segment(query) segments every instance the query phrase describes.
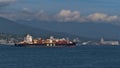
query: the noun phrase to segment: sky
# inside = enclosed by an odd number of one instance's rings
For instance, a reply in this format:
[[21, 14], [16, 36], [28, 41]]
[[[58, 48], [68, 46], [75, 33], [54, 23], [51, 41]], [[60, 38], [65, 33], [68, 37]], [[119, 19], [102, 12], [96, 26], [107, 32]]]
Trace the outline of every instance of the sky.
[[17, 1], [16, 4], [12, 5], [11, 4], [11, 9], [13, 8], [19, 10], [23, 8], [28, 8], [32, 10], [43, 10], [51, 12], [54, 12], [62, 10], [62, 9], [75, 10], [85, 13], [84, 12], [90, 13], [93, 12], [100, 12], [111, 13], [115, 13], [115, 14], [119, 13], [120, 9], [119, 10], [120, 2], [119, 0], [15, 0]]
[[[120, 10], [119, 8], [120, 4], [120, 1], [118, 0], [16, 0], [17, 1], [15, 2], [5, 8], [9, 8], [7, 9], [11, 10], [15, 11], [12, 9], [21, 10], [23, 8], [28, 8], [32, 10], [37, 10], [35, 11], [43, 10], [51, 12], [57, 12], [63, 9], [74, 10], [79, 11], [83, 13], [89, 13], [98, 12], [111, 13], [118, 14]], [[15, 0], [5, 0], [8, 1], [15, 1]], [[3, 1], [1, 0], [0, 0], [1, 2]]]
[[120, 4], [120, 0], [0, 0], [0, 16], [8, 18], [12, 20], [17, 20], [22, 18], [20, 17], [26, 17], [21, 19], [25, 19], [29, 20], [33, 19], [37, 19], [51, 21], [55, 20], [64, 22], [69, 21], [77, 21], [81, 22], [96, 21], [106, 21], [108, 22], [119, 21], [120, 10], [119, 8]]

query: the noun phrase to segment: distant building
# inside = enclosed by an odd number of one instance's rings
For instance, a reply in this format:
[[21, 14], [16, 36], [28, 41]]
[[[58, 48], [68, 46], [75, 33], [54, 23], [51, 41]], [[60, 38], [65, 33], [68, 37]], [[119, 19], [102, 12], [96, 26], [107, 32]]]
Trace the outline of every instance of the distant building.
[[7, 40], [1, 39], [0, 42], [0, 44], [7, 44]]
[[117, 41], [105, 41], [104, 38], [101, 38], [100, 43], [103, 45], [119, 45], [119, 42]]

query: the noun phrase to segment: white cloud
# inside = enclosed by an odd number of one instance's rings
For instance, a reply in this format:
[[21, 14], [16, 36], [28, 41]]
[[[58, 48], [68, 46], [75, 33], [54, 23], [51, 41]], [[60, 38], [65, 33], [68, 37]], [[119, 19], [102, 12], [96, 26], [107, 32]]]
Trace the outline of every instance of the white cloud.
[[28, 13], [33, 13], [33, 11], [28, 8], [23, 8], [22, 11], [24, 13], [30, 14]]
[[58, 19], [55, 20], [67, 22], [70, 21], [84, 22], [94, 21], [93, 22], [101, 21], [104, 22], [110, 22], [117, 21], [118, 20], [118, 16], [114, 15], [113, 16], [102, 13], [96, 13], [90, 14], [86, 16], [84, 16], [80, 15], [80, 12], [78, 11], [64, 10], [62, 10], [54, 17]]
[[103, 21], [108, 22], [117, 21], [118, 20], [118, 16], [115, 15], [111, 16], [106, 14], [100, 13], [93, 13], [95, 14], [91, 14], [87, 16], [87, 19], [93, 21]]
[[36, 12], [35, 12], [32, 10], [27, 8], [23, 8], [21, 12], [15, 13], [0, 13], [0, 16], [3, 17], [16, 21], [14, 20], [40, 20], [49, 21], [53, 21], [68, 22], [81, 22], [79, 23], [88, 22], [110, 22], [111, 23], [116, 22], [120, 22], [120, 17], [116, 15], [110, 15], [102, 13], [95, 13], [87, 15], [83, 16], [85, 15], [81, 15], [79, 11], [64, 10], [61, 10], [59, 13], [55, 14], [49, 14], [47, 13], [43, 10]]
[[35, 15], [36, 19], [41, 20], [49, 21], [53, 19], [51, 18], [54, 16], [51, 16], [48, 14], [43, 10], [42, 10], [37, 13], [35, 13]]
[[57, 20], [62, 21], [74, 21], [79, 20], [80, 16], [80, 12], [76, 11], [66, 10], [62, 10], [56, 15], [57, 19]]

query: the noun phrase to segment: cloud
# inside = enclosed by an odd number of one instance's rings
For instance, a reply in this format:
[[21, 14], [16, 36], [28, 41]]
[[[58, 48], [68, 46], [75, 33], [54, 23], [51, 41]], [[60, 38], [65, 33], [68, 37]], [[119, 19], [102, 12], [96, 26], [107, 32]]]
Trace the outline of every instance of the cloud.
[[16, 21], [18, 16], [14, 13], [9, 13], [3, 12], [5, 13], [0, 13], [0, 17], [1, 17], [11, 20]]
[[69, 21], [74, 21], [79, 20], [80, 16], [80, 12], [76, 11], [66, 10], [62, 10], [56, 15], [57, 19], [57, 20], [62, 21], [66, 21], [64, 22]]
[[30, 20], [28, 21], [35, 20], [50, 21], [66, 22], [77, 22], [81, 23], [88, 22], [108, 22], [106, 23], [120, 22], [120, 17], [116, 15], [110, 15], [103, 13], [94, 13], [86, 15], [80, 15], [82, 14], [78, 11], [64, 10], [62, 10], [56, 14], [49, 14], [43, 10], [41, 10], [37, 12], [32, 10], [28, 8], [23, 8], [20, 12], [16, 13], [0, 13], [0, 17], [4, 17], [9, 19], [12, 20], [16, 21], [19, 20], [27, 20], [25, 21]]
[[24, 8], [20, 11], [25, 14], [31, 14], [35, 12], [28, 8]]
[[39, 12], [35, 14], [35, 18], [39, 20], [42, 20], [49, 21], [53, 20], [53, 16], [55, 15], [51, 15], [47, 14], [44, 10], [43, 10], [39, 11]]
[[108, 22], [117, 21], [118, 20], [118, 16], [115, 15], [111, 16], [106, 14], [100, 13], [93, 13], [95, 14], [91, 14], [87, 16], [87, 19], [91, 21], [102, 21], [105, 22], [103, 21]]
[[15, 13], [16, 12], [0, 12], [0, 17], [2, 17], [6, 18], [10, 20], [17, 21], [22, 20], [26, 21], [37, 20], [50, 21], [51, 20], [53, 16], [51, 14], [51, 16], [42, 10], [38, 11], [40, 12], [35, 12], [28, 8], [24, 8], [20, 11]]
[[120, 18], [116, 15], [109, 15], [102, 13], [96, 13], [90, 14], [86, 16], [84, 16], [80, 15], [80, 12], [78, 11], [65, 10], [61, 10], [55, 17], [56, 19], [55, 20], [59, 21], [63, 22], [61, 21], [66, 22], [72, 21], [83, 22], [90, 22], [88, 21], [96, 22], [100, 22], [98, 21], [103, 22], [109, 22], [118, 21], [119, 19]]
[[61, 10], [56, 16], [57, 19], [55, 20], [67, 22], [70, 21], [84, 22], [94, 21], [92, 22], [100, 22], [98, 21], [103, 22], [109, 22], [118, 21], [119, 19], [120, 18], [116, 15], [109, 15], [102, 13], [96, 13], [90, 14], [86, 16], [84, 16], [80, 15], [80, 12], [78, 11], [65, 10]]
[[16, 1], [17, 0], [0, 0], [0, 7], [6, 6]]

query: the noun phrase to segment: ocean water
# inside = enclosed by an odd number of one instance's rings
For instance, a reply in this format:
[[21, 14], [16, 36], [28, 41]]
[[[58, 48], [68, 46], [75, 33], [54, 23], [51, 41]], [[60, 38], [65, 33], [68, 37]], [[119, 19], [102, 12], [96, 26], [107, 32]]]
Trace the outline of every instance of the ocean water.
[[0, 68], [120, 68], [120, 46], [86, 46], [68, 47], [36, 47], [25, 47], [3, 46], [1, 44], [0, 49]]

